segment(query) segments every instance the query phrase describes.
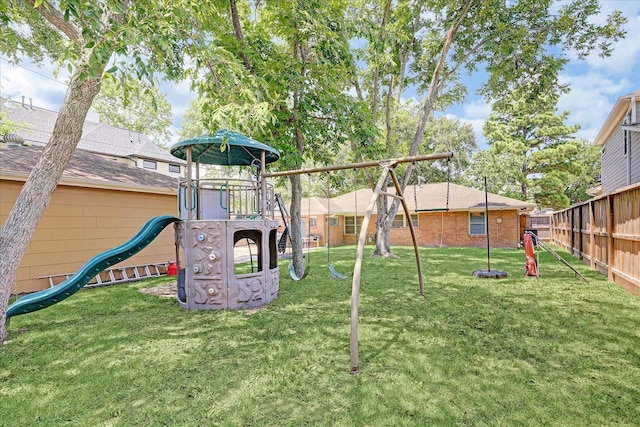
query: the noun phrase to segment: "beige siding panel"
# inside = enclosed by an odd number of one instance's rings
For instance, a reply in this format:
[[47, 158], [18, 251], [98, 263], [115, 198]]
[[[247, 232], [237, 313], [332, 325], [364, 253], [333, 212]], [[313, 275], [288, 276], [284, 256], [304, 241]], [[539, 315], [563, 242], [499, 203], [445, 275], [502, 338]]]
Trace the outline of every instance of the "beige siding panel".
[[[73, 273], [87, 261], [100, 253], [123, 244], [136, 234], [150, 218], [160, 215], [176, 215], [177, 196], [173, 194], [152, 194], [104, 189], [95, 189], [60, 185], [57, 189], [21, 261], [12, 290], [13, 294], [36, 291], [48, 287], [48, 281], [37, 277], [47, 275]], [[167, 227], [146, 249], [119, 264], [121, 266], [172, 261], [175, 257], [175, 251], [173, 227]], [[0, 218], [4, 222], [22, 186], [22, 182], [3, 180], [0, 184]]]
[[50, 216], [45, 211], [45, 214], [37, 227], [47, 229], [74, 229], [78, 227], [87, 228], [95, 228], [97, 223], [96, 218], [79, 216]]

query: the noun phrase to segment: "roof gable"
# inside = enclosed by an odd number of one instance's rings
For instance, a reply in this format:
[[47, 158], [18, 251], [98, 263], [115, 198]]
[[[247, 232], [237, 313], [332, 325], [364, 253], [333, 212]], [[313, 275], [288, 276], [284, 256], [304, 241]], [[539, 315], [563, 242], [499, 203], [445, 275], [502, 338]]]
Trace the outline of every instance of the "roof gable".
[[620, 97], [617, 101], [603, 124], [601, 129], [595, 139], [593, 144], [596, 146], [604, 146], [607, 142], [611, 134], [622, 121], [624, 117], [627, 113], [632, 102], [640, 102], [640, 90], [636, 91]]

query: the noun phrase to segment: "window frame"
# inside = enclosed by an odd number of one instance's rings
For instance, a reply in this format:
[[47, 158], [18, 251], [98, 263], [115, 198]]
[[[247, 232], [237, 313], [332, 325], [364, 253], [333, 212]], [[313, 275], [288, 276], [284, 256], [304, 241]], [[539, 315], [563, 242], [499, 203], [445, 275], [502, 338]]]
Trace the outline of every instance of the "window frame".
[[157, 170], [157, 162], [153, 160], [143, 159], [143, 167], [144, 169]]
[[[486, 220], [484, 211], [469, 211], [468, 219], [469, 231], [469, 236], [486, 236]], [[480, 221], [472, 222], [472, 218], [474, 217], [481, 216], [482, 220], [482, 233], [474, 232], [474, 226], [480, 226]]]
[[[343, 231], [344, 235], [356, 235], [356, 231], [358, 231], [361, 229], [364, 218], [364, 216], [346, 215], [344, 217], [344, 226]], [[354, 218], [358, 218], [354, 221]], [[353, 230], [350, 229], [353, 228]]]
[[[409, 225], [404, 214], [396, 214], [396, 215], [393, 222], [392, 223], [391, 228], [405, 228], [409, 227]], [[410, 217], [414, 227], [417, 228], [419, 225], [419, 214], [417, 213], [410, 213]], [[403, 220], [402, 221], [401, 226], [399, 223], [399, 219]]]
[[[180, 174], [181, 172], [181, 166], [179, 165], [173, 164], [169, 164], [168, 168], [170, 173], [176, 173]], [[174, 169], [177, 168], [177, 171], [171, 169]]]

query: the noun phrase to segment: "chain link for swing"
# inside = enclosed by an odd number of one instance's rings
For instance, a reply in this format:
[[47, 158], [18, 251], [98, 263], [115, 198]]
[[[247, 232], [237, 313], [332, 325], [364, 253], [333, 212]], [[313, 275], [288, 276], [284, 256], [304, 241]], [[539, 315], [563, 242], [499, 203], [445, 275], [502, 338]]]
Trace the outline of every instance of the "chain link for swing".
[[447, 159], [448, 164], [447, 183], [446, 203], [446, 209], [448, 212], [449, 208], [449, 195], [450, 191], [451, 173], [451, 157]]

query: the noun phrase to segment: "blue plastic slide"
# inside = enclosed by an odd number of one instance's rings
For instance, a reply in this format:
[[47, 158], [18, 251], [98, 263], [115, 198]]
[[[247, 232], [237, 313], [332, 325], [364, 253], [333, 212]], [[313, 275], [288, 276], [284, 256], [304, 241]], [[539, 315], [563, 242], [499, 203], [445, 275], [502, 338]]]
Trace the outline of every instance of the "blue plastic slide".
[[72, 276], [60, 284], [44, 290], [32, 293], [18, 299], [7, 309], [6, 318], [39, 310], [59, 302], [70, 296], [86, 285], [100, 272], [134, 255], [151, 243], [164, 228], [174, 222], [181, 220], [172, 216], [159, 216], [150, 219], [134, 237], [122, 245], [99, 254], [89, 260]]

